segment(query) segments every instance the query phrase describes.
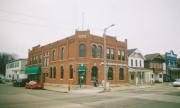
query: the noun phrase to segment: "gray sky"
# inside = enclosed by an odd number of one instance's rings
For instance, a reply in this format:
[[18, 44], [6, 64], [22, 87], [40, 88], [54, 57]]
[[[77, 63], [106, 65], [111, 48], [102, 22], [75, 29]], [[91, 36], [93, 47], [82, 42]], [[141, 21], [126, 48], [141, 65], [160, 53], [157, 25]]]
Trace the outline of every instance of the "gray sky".
[[75, 29], [81, 29], [82, 25], [82, 13], [84, 13], [84, 29], [90, 29], [92, 34], [102, 35], [103, 29], [111, 24], [117, 25], [107, 31], [110, 36], [111, 35], [116, 36], [118, 40], [124, 40], [126, 37], [128, 40], [128, 48], [138, 48], [143, 54], [154, 53], [158, 52], [162, 54], [172, 49], [180, 58], [180, 49], [179, 45], [180, 41], [180, 0], [0, 0], [0, 52], [16, 53], [21, 58], [27, 57], [28, 53], [28, 49], [39, 44], [44, 45], [74, 34]]

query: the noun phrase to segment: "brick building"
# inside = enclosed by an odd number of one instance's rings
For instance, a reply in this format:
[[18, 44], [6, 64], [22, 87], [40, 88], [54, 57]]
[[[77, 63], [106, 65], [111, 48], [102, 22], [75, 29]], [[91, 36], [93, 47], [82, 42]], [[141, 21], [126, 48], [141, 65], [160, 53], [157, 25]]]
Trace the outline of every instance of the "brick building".
[[[26, 71], [30, 78], [36, 77], [40, 81], [44, 83], [63, 84], [69, 84], [67, 83], [76, 84], [80, 84], [80, 80], [82, 84], [92, 84], [94, 79], [100, 82], [104, 79], [104, 55], [104, 50], [103, 46], [104, 42], [103, 37], [90, 34], [90, 31], [76, 31], [74, 35], [58, 41], [42, 46], [38, 45], [29, 50], [28, 57], [28, 66]], [[107, 78], [111, 84], [128, 82], [128, 77], [127, 62], [128, 64], [127, 55], [127, 40], [123, 41], [117, 41], [116, 37], [106, 36], [107, 50], [106, 48], [107, 54]]]

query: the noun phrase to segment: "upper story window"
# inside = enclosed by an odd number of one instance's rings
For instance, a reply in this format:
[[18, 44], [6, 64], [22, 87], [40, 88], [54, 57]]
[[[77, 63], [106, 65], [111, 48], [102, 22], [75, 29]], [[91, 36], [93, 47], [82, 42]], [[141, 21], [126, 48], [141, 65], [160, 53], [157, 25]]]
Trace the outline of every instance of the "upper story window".
[[136, 68], [138, 64], [137, 65], [137, 60], [135, 60]]
[[119, 48], [118, 53], [118, 60], [121, 60], [121, 50]]
[[107, 59], [110, 59], [110, 48], [107, 48], [106, 51], [106, 55]]
[[64, 48], [63, 46], [61, 49], [61, 60], [65, 59], [64, 58], [64, 51], [65, 53]]
[[111, 49], [111, 59], [113, 59], [114, 61], [115, 57], [115, 49]]
[[38, 56], [36, 56], [35, 59], [35, 63], [38, 63]]
[[44, 52], [44, 56], [43, 63], [44, 67], [48, 67], [49, 60], [48, 56], [48, 52], [46, 52], [45, 54]]
[[97, 53], [97, 49], [96, 45], [92, 45], [92, 57], [95, 58], [96, 58]]
[[79, 56], [81, 57], [85, 57], [86, 53], [86, 49], [84, 44], [80, 44], [79, 47]]
[[170, 59], [168, 62], [169, 67], [171, 64]]
[[19, 67], [19, 61], [18, 61], [16, 62], [15, 63], [15, 67]]
[[131, 59], [131, 65], [133, 68], [133, 59]]
[[98, 57], [101, 58], [102, 58], [102, 46], [98, 46]]
[[142, 63], [141, 60], [139, 61], [140, 67], [142, 67]]
[[34, 64], [35, 58], [36, 57], [32, 56], [32, 64]]
[[125, 60], [125, 53], [123, 49], [121, 52], [122, 60]]
[[42, 61], [42, 55], [39, 55], [39, 63], [43, 62]]
[[32, 64], [32, 57], [31, 58], [30, 56], [29, 61], [30, 59], [29, 64]]
[[52, 49], [52, 55], [51, 58], [53, 62], [55, 59], [56, 54], [56, 50], [54, 49]]
[[176, 66], [176, 62], [174, 60], [173, 64], [174, 68]]

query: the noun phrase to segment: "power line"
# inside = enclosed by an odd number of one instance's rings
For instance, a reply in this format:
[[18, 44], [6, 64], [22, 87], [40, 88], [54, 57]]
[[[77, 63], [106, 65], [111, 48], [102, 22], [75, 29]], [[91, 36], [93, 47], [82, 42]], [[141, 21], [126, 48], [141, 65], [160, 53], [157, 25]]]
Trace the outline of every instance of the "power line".
[[1, 19], [0, 17], [0, 21], [3, 21], [16, 24], [21, 24], [26, 25], [37, 26], [50, 28], [49, 27], [48, 25], [35, 24], [31, 23], [27, 23], [19, 21], [16, 20], [16, 21], [11, 20], [7, 19]]
[[38, 17], [40, 16], [35, 16], [23, 13], [13, 11], [3, 10], [5, 9], [0, 9], [0, 12], [7, 13], [7, 14], [11, 14], [12, 16], [12, 14], [20, 16], [24, 16], [32, 18], [37, 18], [43, 20], [48, 20], [46, 18]]

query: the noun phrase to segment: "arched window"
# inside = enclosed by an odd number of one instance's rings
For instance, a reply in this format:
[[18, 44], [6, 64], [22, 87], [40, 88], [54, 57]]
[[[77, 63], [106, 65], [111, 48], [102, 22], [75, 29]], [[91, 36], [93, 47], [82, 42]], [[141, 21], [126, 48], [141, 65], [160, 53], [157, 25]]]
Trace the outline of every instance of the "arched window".
[[108, 80], [113, 80], [113, 68], [111, 67], [109, 67], [108, 72]]
[[91, 80], [95, 80], [98, 79], [98, 68], [95, 66], [93, 66], [91, 70], [92, 70], [91, 75]]
[[61, 74], [60, 78], [63, 79], [64, 77], [64, 71], [63, 66], [61, 66], [60, 71], [60, 76]]
[[53, 70], [53, 78], [56, 78], [56, 67], [54, 67]]
[[119, 80], [124, 80], [124, 70], [125, 69], [121, 68], [119, 70]]
[[102, 46], [98, 46], [98, 57], [101, 58], [102, 58]]
[[52, 67], [50, 67], [50, 78], [52, 78]]
[[85, 57], [86, 53], [86, 49], [84, 44], [80, 44], [79, 49], [79, 56], [81, 57]]
[[70, 74], [69, 78], [72, 79], [73, 79], [73, 66], [71, 64], [69, 70], [70, 68], [69, 72], [70, 70], [69, 76]]
[[96, 59], [97, 49], [96, 45], [92, 45], [92, 56], [94, 59], [95, 57]]

